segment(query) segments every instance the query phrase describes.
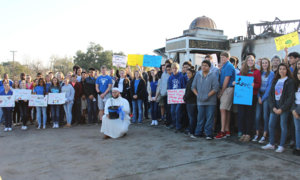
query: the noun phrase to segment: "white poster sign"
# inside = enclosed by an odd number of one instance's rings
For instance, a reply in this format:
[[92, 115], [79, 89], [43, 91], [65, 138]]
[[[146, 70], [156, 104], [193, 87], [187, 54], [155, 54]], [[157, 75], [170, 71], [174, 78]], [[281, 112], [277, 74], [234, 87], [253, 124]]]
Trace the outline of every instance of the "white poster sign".
[[29, 100], [32, 90], [24, 89], [14, 89], [13, 92], [15, 99], [16, 100]]
[[14, 96], [0, 96], [0, 107], [14, 107], [15, 105]]
[[47, 100], [48, 98], [47, 97], [49, 96], [45, 95], [47, 96], [39, 95], [31, 95], [29, 101], [29, 106], [44, 107], [48, 106], [47, 105]]
[[[207, 55], [203, 54], [195, 54], [195, 65], [202, 66], [202, 61], [205, 60], [205, 56]], [[211, 55], [213, 59], [213, 63], [212, 61], [211, 66], [217, 66], [218, 64], [218, 59], [216, 54], [211, 54]]]
[[112, 60], [113, 66], [118, 66], [119, 64], [119, 68], [120, 67], [126, 68], [127, 61], [127, 57], [126, 56], [114, 55], [113, 54], [113, 58]]
[[65, 93], [49, 93], [48, 96], [48, 104], [53, 105], [65, 104]]

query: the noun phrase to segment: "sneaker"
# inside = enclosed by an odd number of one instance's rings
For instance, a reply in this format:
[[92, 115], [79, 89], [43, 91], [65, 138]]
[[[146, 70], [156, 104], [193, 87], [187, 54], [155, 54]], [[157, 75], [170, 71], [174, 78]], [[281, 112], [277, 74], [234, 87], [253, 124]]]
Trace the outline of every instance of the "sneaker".
[[300, 156], [300, 150], [298, 149], [293, 149], [293, 150], [292, 154], [298, 156]]
[[143, 123], [139, 122], [138, 125], [141, 125]]
[[267, 139], [267, 138], [263, 136], [259, 141], [259, 143], [265, 143]]
[[21, 130], [23, 130], [24, 126], [23, 127], [22, 125]]
[[219, 132], [217, 136], [213, 137], [216, 139], [221, 139], [226, 138], [226, 136], [225, 132]]
[[59, 124], [57, 122], [56, 127], [57, 128], [59, 128]]
[[4, 132], [7, 132], [8, 130], [8, 128], [6, 128], [5, 127]]
[[172, 123], [171, 125], [167, 126], [166, 128], [171, 130], [172, 129], [175, 127]]
[[37, 128], [39, 131], [41, 128], [40, 124]]
[[56, 124], [53, 124], [52, 130], [53, 129], [57, 128], [56, 127]]
[[12, 128], [10, 127], [9, 126], [8, 131], [12, 131]]
[[151, 126], [155, 125], [155, 121], [153, 119], [151, 125]]
[[255, 135], [254, 139], [252, 139], [253, 142], [257, 142], [259, 137], [257, 136], [259, 135]]
[[225, 131], [226, 136], [228, 137], [232, 134], [231, 133], [230, 131]]
[[198, 138], [194, 135], [189, 136], [192, 138]]
[[43, 125], [43, 129], [45, 130], [46, 129], [46, 125]]
[[23, 130], [27, 130], [27, 126], [24, 126]]
[[206, 138], [206, 140], [211, 140], [212, 139], [211, 135], [207, 135]]
[[154, 125], [157, 126], [158, 125], [158, 121], [156, 120], [154, 120]]
[[241, 138], [243, 134], [242, 132], [238, 132], [238, 138]]
[[274, 152], [282, 153], [284, 151], [284, 147], [282, 146], [278, 146], [277, 150]]
[[133, 125], [136, 123], [132, 122], [129, 124]]
[[265, 149], [275, 149], [275, 146], [270, 144], [265, 145], [267, 146], [263, 146], [260, 148]]

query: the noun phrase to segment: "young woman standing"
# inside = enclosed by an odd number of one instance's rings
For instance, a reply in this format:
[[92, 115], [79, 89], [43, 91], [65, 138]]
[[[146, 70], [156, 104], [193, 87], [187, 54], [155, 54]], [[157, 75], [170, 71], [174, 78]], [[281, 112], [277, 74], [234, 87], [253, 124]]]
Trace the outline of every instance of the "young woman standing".
[[[250, 141], [250, 136], [253, 125], [252, 122], [253, 122], [255, 117], [254, 115], [257, 102], [257, 98], [258, 90], [260, 89], [261, 85], [261, 74], [259, 70], [255, 68], [255, 60], [254, 56], [251, 55], [246, 57], [245, 63], [243, 67], [240, 72], [240, 75], [243, 76], [253, 77], [254, 79], [252, 84], [251, 84], [253, 88], [253, 92], [252, 105], [238, 105], [238, 130], [243, 134], [239, 140], [239, 141], [248, 142]], [[236, 85], [236, 82], [234, 80], [233, 85]]]
[[300, 156], [300, 69], [298, 68], [295, 69], [298, 70], [293, 72], [295, 73], [296, 72], [297, 76], [296, 85], [296, 90], [295, 95], [296, 99], [294, 104], [292, 108], [292, 112], [294, 120], [295, 128], [295, 137], [296, 135], [295, 141], [296, 146], [292, 153], [294, 155]]
[[[59, 123], [60, 107], [62, 105], [49, 105], [51, 109], [51, 115], [53, 123], [53, 128], [52, 126], [53, 130], [55, 128], [59, 128]], [[49, 88], [49, 93], [60, 93], [61, 91], [61, 90], [58, 78], [54, 77], [52, 80], [52, 84]]]
[[[33, 87], [34, 83], [32, 81], [31, 76], [27, 75], [26, 80], [26, 89], [30, 89], [32, 92], [34, 88]], [[29, 105], [27, 115], [29, 121], [30, 119], [31, 125], [33, 125], [33, 119], [31, 115], [32, 108], [33, 109], [35, 108], [30, 106]]]
[[151, 113], [152, 121], [151, 126], [156, 125], [158, 125], [157, 117], [158, 103], [161, 97], [160, 94], [160, 85], [161, 81], [158, 77], [157, 73], [155, 69], [152, 69], [151, 72], [151, 76], [149, 76], [149, 80], [148, 82], [147, 89], [149, 96], [149, 100], [151, 109]]
[[67, 124], [63, 127], [67, 128], [71, 127], [72, 119], [72, 111], [73, 103], [74, 99], [75, 91], [71, 84], [69, 84], [69, 79], [67, 78], [63, 80], [65, 85], [61, 88], [61, 92], [65, 93], [65, 104], [63, 105], [65, 112], [67, 120]]
[[[13, 118], [14, 126], [20, 126], [20, 113], [19, 104], [16, 100], [15, 105], [15, 107], [13, 109]], [[12, 86], [12, 92], [15, 89], [19, 89], [20, 87], [20, 85], [18, 80], [15, 80]]]
[[[131, 95], [132, 101], [133, 111], [133, 115], [132, 124], [135, 124], [137, 120], [139, 125], [142, 123], [143, 115], [143, 103], [145, 91], [146, 85], [144, 80], [139, 70], [136, 70], [134, 73], [134, 79], [130, 88]], [[138, 121], [137, 118], [137, 112], [139, 114]]]
[[268, 102], [268, 98], [272, 83], [273, 80], [275, 75], [273, 71], [271, 71], [271, 61], [267, 58], [263, 58], [261, 61], [260, 66], [260, 70], [262, 83], [257, 95], [258, 99], [258, 101], [256, 107], [256, 116], [255, 120], [256, 134], [253, 140], [251, 141], [256, 142], [257, 142], [259, 137], [260, 123], [260, 121], [263, 114], [264, 124], [264, 133], [260, 140], [259, 139], [259, 143], [265, 143], [267, 136], [269, 125], [269, 119], [270, 111]]
[[[43, 129], [46, 129], [47, 116], [46, 109], [47, 111], [47, 107], [36, 107], [37, 111], [38, 126], [37, 130], [41, 129], [42, 121], [42, 115], [43, 117]], [[33, 92], [34, 94], [41, 95], [45, 96], [46, 94], [46, 86], [45, 82], [43, 78], [41, 78], [38, 80], [38, 84], [35, 88]]]
[[[5, 127], [4, 131], [6, 132], [7, 131], [12, 131], [12, 116], [11, 118], [12, 110], [14, 108], [10, 107], [2, 107], [3, 114], [5, 121]], [[0, 95], [3, 96], [12, 96], [13, 94], [14, 93], [10, 90], [10, 86], [8, 81], [3, 80], [2, 83], [4, 87], [4, 90], [0, 92]]]
[[120, 70], [119, 72], [119, 67], [117, 67], [118, 69], [117, 68], [117, 72], [116, 74], [117, 78], [114, 84], [114, 88], [115, 87], [119, 88], [120, 92], [120, 96], [124, 98], [128, 101], [130, 105], [131, 112], [132, 114], [132, 104], [130, 94], [130, 80], [126, 75], [124, 70]]
[[[21, 117], [23, 124], [23, 125], [21, 129], [22, 130], [27, 130], [27, 123], [28, 115], [27, 117], [28, 109], [28, 101], [26, 100], [18, 100], [20, 115], [21, 113]], [[24, 80], [23, 79], [20, 83], [20, 89], [27, 89], [26, 86], [26, 81]]]
[[280, 153], [284, 151], [284, 146], [287, 134], [287, 122], [289, 114], [291, 107], [295, 100], [295, 85], [293, 77], [290, 69], [286, 63], [281, 63], [278, 68], [278, 70], [273, 81], [271, 89], [269, 95], [268, 100], [271, 113], [270, 112], [269, 125], [269, 131], [270, 143], [267, 145], [262, 147], [262, 149], [275, 149], [275, 127], [276, 123], [280, 118], [281, 133], [281, 137], [280, 144], [276, 152]]

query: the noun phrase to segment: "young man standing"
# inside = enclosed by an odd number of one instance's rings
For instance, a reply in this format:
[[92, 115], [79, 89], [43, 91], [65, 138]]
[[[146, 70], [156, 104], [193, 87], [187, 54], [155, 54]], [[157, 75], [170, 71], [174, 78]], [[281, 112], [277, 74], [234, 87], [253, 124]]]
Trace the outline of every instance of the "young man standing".
[[95, 88], [95, 86], [96, 78], [94, 77], [95, 73], [95, 68], [89, 68], [89, 77], [85, 78], [84, 87], [84, 91], [87, 102], [88, 110], [88, 119], [89, 123], [88, 124], [89, 126], [94, 123], [97, 123], [97, 92]]
[[[197, 97], [197, 106], [198, 110], [197, 123], [195, 134], [199, 136], [203, 135], [203, 128], [204, 126], [206, 137], [207, 141], [208, 140], [212, 139], [212, 129], [214, 122], [214, 115], [217, 103], [217, 98], [216, 93], [218, 92], [219, 88], [219, 83], [217, 78], [215, 74], [210, 71], [211, 67], [211, 62], [205, 59], [202, 63], [202, 69], [201, 73], [197, 73], [192, 84], [191, 88], [194, 93]], [[206, 118], [206, 121], [205, 126], [204, 125], [205, 120]]]
[[294, 52], [288, 53], [288, 48], [286, 48], [284, 49], [286, 53], [284, 61], [290, 65], [290, 69], [292, 73], [293, 73], [293, 72], [297, 65], [297, 61], [299, 60], [300, 56], [300, 54], [298, 52]]
[[220, 56], [221, 57], [221, 61], [223, 65], [221, 70], [220, 83], [220, 87], [221, 89], [218, 95], [218, 97], [220, 100], [221, 123], [221, 130], [215, 138], [215, 139], [219, 139], [226, 138], [226, 136], [230, 136], [229, 126], [230, 124], [230, 113], [231, 107], [233, 103], [233, 99], [234, 89], [232, 84], [235, 79], [235, 70], [233, 66], [229, 61], [230, 57], [230, 53], [228, 52], [222, 52]]
[[84, 80], [84, 78], [83, 80], [81, 75], [82, 71], [82, 68], [79, 67], [77, 70], [77, 80], [79, 83]]
[[86, 76], [86, 72], [84, 70], [81, 74], [81, 82], [80, 82], [82, 87], [81, 102], [81, 107], [82, 111], [81, 122], [83, 124], [85, 124], [85, 118], [87, 106], [87, 102], [84, 90]]
[[211, 55], [206, 55], [205, 57], [205, 61], [206, 60], [211, 62], [210, 72], [211, 72], [216, 75], [216, 76], [219, 80], [219, 75], [220, 69], [214, 66], [213, 65], [213, 59]]
[[73, 113], [72, 119], [72, 123], [78, 122], [77, 123], [78, 127], [81, 123], [81, 103], [82, 87], [81, 83], [77, 82], [77, 75], [73, 74], [71, 78], [71, 83], [70, 83], [73, 87], [75, 91], [74, 99], [74, 103], [72, 109], [72, 115]]
[[51, 82], [54, 76], [53, 72], [49, 72], [48, 75], [49, 75]]
[[110, 94], [110, 90], [112, 86], [112, 81], [111, 77], [107, 75], [107, 68], [104, 64], [101, 68], [101, 75], [97, 78], [96, 83], [96, 90], [99, 95], [98, 96], [98, 105], [100, 112], [100, 122], [102, 122], [102, 117], [104, 114], [105, 103], [107, 99], [109, 99], [111, 95]]
[[185, 61], [183, 64], [182, 68], [182, 72], [181, 70], [183, 76], [185, 77], [186, 81], [188, 80], [187, 75], [188, 74], [186, 74], [188, 69], [192, 66], [192, 63], [189, 61]]

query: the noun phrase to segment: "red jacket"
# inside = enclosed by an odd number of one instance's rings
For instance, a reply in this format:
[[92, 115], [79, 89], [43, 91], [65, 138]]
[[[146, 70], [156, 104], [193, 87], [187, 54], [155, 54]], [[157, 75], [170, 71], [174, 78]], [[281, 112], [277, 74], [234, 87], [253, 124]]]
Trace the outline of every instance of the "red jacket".
[[253, 95], [257, 95], [258, 93], [259, 88], [260, 90], [261, 84], [261, 75], [260, 71], [256, 69], [257, 70], [252, 70], [249, 72], [248, 72], [247, 76], [250, 77], [254, 77], [254, 82]]
[[81, 83], [77, 82], [74, 84], [74, 87], [71, 81], [70, 83], [73, 87], [75, 91], [75, 94], [74, 99], [77, 99], [81, 97], [82, 93], [82, 87]]

